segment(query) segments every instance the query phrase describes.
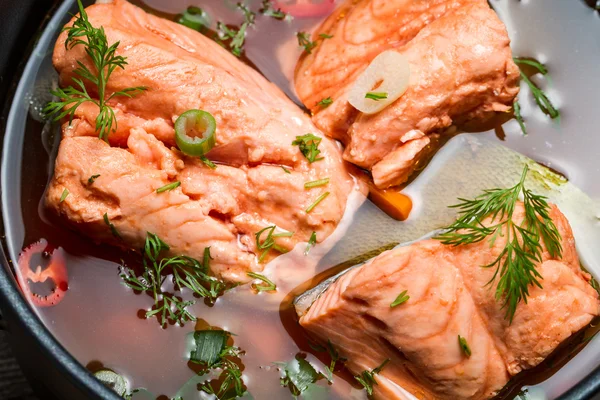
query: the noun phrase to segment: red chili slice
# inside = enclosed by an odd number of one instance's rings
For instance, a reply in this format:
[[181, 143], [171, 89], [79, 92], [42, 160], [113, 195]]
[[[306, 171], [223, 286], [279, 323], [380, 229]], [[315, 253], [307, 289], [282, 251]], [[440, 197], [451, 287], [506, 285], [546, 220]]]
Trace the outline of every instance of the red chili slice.
[[282, 11], [295, 17], [316, 17], [328, 15], [335, 9], [335, 0], [277, 0], [273, 2], [275, 7], [281, 9]]
[[[17, 279], [20, 286], [26, 297], [35, 305], [41, 307], [53, 306], [60, 302], [68, 289], [68, 279], [64, 251], [60, 248], [55, 249], [51, 248], [46, 240], [42, 239], [34, 243], [23, 250], [19, 257], [17, 269]], [[54, 287], [52, 294], [44, 296], [34, 293], [31, 288], [30, 282], [37, 283], [45, 282], [49, 279], [53, 281]], [[50, 258], [46, 268], [42, 269], [41, 265], [34, 266], [30, 265], [33, 254], [41, 254]]]

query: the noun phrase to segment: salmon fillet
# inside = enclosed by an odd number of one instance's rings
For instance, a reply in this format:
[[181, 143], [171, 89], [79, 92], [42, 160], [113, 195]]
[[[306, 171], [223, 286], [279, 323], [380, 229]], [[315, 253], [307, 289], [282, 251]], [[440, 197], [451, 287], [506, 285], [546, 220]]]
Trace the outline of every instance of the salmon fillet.
[[[518, 91], [519, 70], [512, 60], [510, 42], [504, 25], [484, 1], [438, 1], [428, 2], [419, 0], [373, 1], [364, 0], [360, 2], [347, 1], [339, 12], [327, 20], [314, 35], [325, 33], [334, 37], [322, 41], [312, 54], [302, 58], [296, 70], [295, 85], [301, 99], [314, 113], [313, 120], [328, 136], [341, 140], [346, 146], [343, 158], [361, 167], [371, 170], [376, 187], [385, 188], [406, 182], [421, 160], [437, 147], [437, 135], [452, 125], [485, 122], [496, 112], [508, 112]], [[372, 115], [362, 114], [348, 103], [348, 95], [357, 77], [379, 53], [393, 49], [407, 57], [411, 71], [408, 89], [400, 98], [379, 113]], [[317, 102], [330, 96], [334, 102], [326, 108], [317, 106]]]
[[[457, 247], [446, 246], [435, 240], [425, 240], [383, 253], [363, 266], [350, 270], [329, 287], [300, 319], [301, 325], [322, 341], [331, 340], [342, 356], [348, 358], [347, 366], [355, 374], [375, 368], [388, 358], [392, 360], [376, 378], [375, 395], [382, 399], [406, 399], [401, 387], [419, 398], [434, 399], [487, 399], [492, 397], [516, 374], [539, 364], [562, 342], [589, 324], [600, 312], [599, 296], [589, 283], [591, 277], [580, 268], [572, 232], [567, 220], [553, 204], [550, 215], [562, 236], [563, 259], [552, 259], [545, 249], [537, 270], [543, 277], [542, 288], [531, 286], [528, 301], [518, 305], [512, 324], [505, 319], [505, 311], [495, 297], [495, 287], [486, 286], [493, 276], [493, 269], [480, 267], [492, 262], [505, 246], [505, 238], [499, 237], [491, 249], [488, 241]], [[403, 290], [408, 290], [409, 300], [393, 309], [389, 306]], [[465, 356], [458, 343], [458, 335], [465, 338], [472, 352], [470, 357]], [[513, 217], [515, 221], [523, 220], [524, 208], [519, 204]]]
[[[276, 87], [205, 36], [184, 26], [152, 16], [122, 0], [108, 4], [96, 4], [87, 9], [89, 20], [96, 27], [103, 26], [110, 44], [121, 41], [116, 53], [128, 58], [125, 70], [116, 69], [109, 79], [107, 93], [137, 86], [145, 86], [149, 89], [133, 98], [121, 97], [110, 100], [118, 121], [118, 129], [110, 134], [108, 144], [97, 138], [94, 122], [99, 109], [88, 102], [78, 107], [73, 123], [64, 125], [54, 175], [46, 194], [47, 206], [82, 232], [98, 240], [135, 248], [143, 246], [147, 231], [155, 233], [169, 244], [174, 254], [184, 254], [201, 259], [205, 247], [211, 246], [211, 269], [219, 276], [232, 281], [244, 281], [248, 271], [258, 271], [278, 252], [272, 251], [262, 264], [258, 262], [255, 233], [268, 226], [277, 225], [277, 232], [294, 232], [293, 238], [277, 238], [277, 244], [289, 251], [297, 242], [307, 242], [314, 230], [320, 243], [331, 234], [343, 216], [349, 194], [355, 189], [364, 190], [348, 172], [339, 145], [324, 137], [319, 146], [321, 160], [310, 164], [293, 142], [296, 137], [310, 133], [322, 136], [311, 120]], [[196, 158], [187, 157], [174, 148], [174, 120], [189, 108], [209, 111], [217, 121], [217, 144], [207, 156], [219, 165], [213, 171]], [[91, 67], [82, 45], [65, 50], [66, 33], [62, 32], [56, 44], [53, 60], [63, 86], [71, 84], [78, 61]], [[304, 183], [329, 177], [329, 185], [310, 189], [304, 189]], [[156, 189], [177, 181], [182, 185], [172, 191], [157, 193]], [[324, 192], [330, 193], [310, 214], [305, 211]], [[116, 239], [104, 219], [105, 214], [122, 237]], [[93, 175], [100, 175], [92, 184], [88, 181]], [[70, 194], [61, 201], [65, 189]]]

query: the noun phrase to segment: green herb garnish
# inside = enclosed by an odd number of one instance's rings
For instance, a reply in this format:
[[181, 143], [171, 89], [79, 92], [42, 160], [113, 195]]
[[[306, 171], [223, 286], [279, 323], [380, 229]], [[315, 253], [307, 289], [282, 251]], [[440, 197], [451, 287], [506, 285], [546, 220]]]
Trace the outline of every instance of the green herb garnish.
[[322, 108], [326, 108], [333, 103], [333, 101], [331, 97], [327, 97], [318, 102], [317, 105], [321, 107]]
[[[541, 89], [532, 81], [528, 75], [523, 72], [522, 66], [527, 66], [535, 69], [537, 74], [538, 73], [545, 75], [549, 74], [547, 68], [541, 63], [536, 60], [527, 58], [513, 58], [514, 62], [519, 66], [521, 78], [529, 87], [531, 92], [534, 97], [535, 101], [542, 112], [548, 115], [553, 119], [559, 118], [560, 114], [559, 110], [557, 110], [542, 89]], [[524, 134], [527, 134], [524, 121], [520, 113], [520, 106], [517, 99], [514, 105], [515, 116]]]
[[[95, 122], [95, 129], [101, 139], [107, 140], [109, 133], [117, 130], [117, 122], [113, 108], [106, 104], [112, 99], [119, 96], [132, 98], [137, 92], [145, 91], [145, 87], [139, 87], [127, 88], [121, 91], [115, 92], [106, 97], [106, 86], [111, 74], [117, 68], [123, 69], [127, 65], [126, 58], [115, 54], [120, 42], [115, 43], [109, 46], [107, 38], [103, 28], [96, 28], [91, 25], [82, 3], [78, 0], [79, 16], [74, 20], [73, 25], [63, 28], [67, 33], [67, 38], [65, 42], [65, 47], [71, 49], [77, 45], [82, 45], [94, 66], [94, 72], [81, 62], [77, 62], [78, 66], [73, 72], [81, 78], [71, 78], [76, 85], [54, 90], [50, 93], [61, 100], [51, 102], [44, 108], [43, 113], [57, 121], [69, 115], [69, 123], [72, 122], [76, 109], [85, 102], [90, 102], [98, 106], [99, 112]], [[91, 98], [82, 80], [87, 80], [93, 85], [98, 96], [98, 100]]]
[[321, 33], [317, 36], [320, 36], [318, 37], [324, 40], [325, 39], [329, 39], [333, 38], [333, 35], [325, 34], [326, 33]]
[[261, 280], [264, 284], [252, 284], [252, 288], [258, 291], [259, 292], [268, 291], [272, 291], [276, 290], [276, 285], [270, 280], [265, 276], [254, 272], [248, 272], [247, 275], [255, 279]]
[[221, 44], [223, 47], [227, 47], [222, 41], [227, 41], [229, 42], [228, 46], [232, 54], [233, 54], [237, 57], [241, 57], [243, 51], [243, 47], [245, 43], [247, 28], [255, 24], [255, 13], [249, 10], [248, 7], [241, 3], [238, 3], [236, 7], [244, 13], [245, 21], [239, 28], [234, 27], [230, 27], [221, 22], [217, 22], [217, 42]]
[[325, 178], [318, 180], [304, 183], [304, 187], [307, 189], [328, 185], [330, 180], [329, 178]]
[[[517, 305], [522, 301], [526, 301], [529, 294], [529, 285], [542, 286], [539, 280], [543, 279], [535, 267], [535, 263], [542, 261], [542, 241], [552, 258], [560, 258], [562, 254], [561, 236], [549, 214], [550, 209], [546, 197], [535, 194], [525, 187], [525, 180], [529, 168], [525, 166], [519, 183], [508, 189], [491, 189], [471, 200], [460, 198], [461, 203], [450, 207], [459, 209], [459, 217], [453, 224], [447, 227], [447, 231], [435, 238], [447, 245], [456, 246], [479, 242], [488, 238], [491, 246], [499, 236], [507, 242], [498, 257], [483, 268], [495, 268], [495, 272], [488, 284], [490, 285], [499, 277], [495, 295], [497, 300], [502, 300], [506, 311], [506, 317], [512, 322]], [[520, 196], [522, 196], [525, 210], [524, 220], [518, 225], [513, 219], [513, 213]], [[492, 225], [484, 226], [481, 222], [488, 217], [493, 218]]]
[[292, 143], [292, 145], [298, 145], [301, 152], [310, 163], [312, 163], [323, 159], [322, 157], [318, 157], [321, 152], [318, 147], [322, 140], [322, 138], [310, 133], [307, 134], [302, 136], [296, 136], [296, 139]]
[[181, 181], [177, 181], [170, 184], [168, 184], [157, 189], [156, 192], [160, 194], [161, 193], [168, 191], [172, 191], [173, 190], [181, 185]]
[[288, 15], [279, 9], [274, 9], [271, 0], [263, 0], [262, 4], [262, 8], [258, 11], [262, 14], [269, 17], [280, 20], [284, 20]]
[[394, 301], [390, 304], [390, 308], [393, 308], [404, 303], [410, 299], [410, 297], [411, 296], [407, 295], [407, 290], [404, 290], [404, 291], [400, 293]]
[[315, 207], [319, 205], [328, 195], [329, 197], [330, 192], [326, 192], [321, 195], [306, 209], [306, 213], [309, 213], [313, 211]]
[[[277, 227], [275, 225], [264, 228], [255, 234], [256, 240], [256, 247], [258, 251], [262, 251], [259, 257], [258, 261], [261, 262], [263, 261], [265, 257], [271, 249], [275, 250], [281, 253], [286, 253], [288, 250], [279, 246], [275, 243], [275, 239], [281, 237], [292, 237], [295, 232], [284, 232], [275, 234], [274, 232]], [[265, 239], [261, 241], [261, 237], [266, 231], [267, 235]]]
[[317, 371], [308, 361], [299, 354], [298, 353], [291, 362], [285, 363], [279, 362], [274, 364], [282, 369], [284, 374], [280, 381], [281, 385], [289, 389], [293, 396], [299, 396], [306, 395], [317, 386], [316, 382], [325, 376]]
[[200, 374], [205, 374], [215, 370], [220, 370], [221, 372], [218, 378], [205, 383], [201, 386], [201, 390], [208, 394], [214, 395], [218, 399], [229, 399], [241, 397], [246, 393], [242, 376], [242, 370], [238, 362], [244, 353], [238, 347], [227, 345], [231, 337], [231, 333], [223, 330], [201, 330], [194, 332], [194, 337], [196, 348], [190, 355], [190, 361], [203, 367]]
[[59, 203], [61, 203], [68, 197], [69, 193], [69, 191], [65, 188], [62, 193], [60, 198]]
[[175, 291], [181, 291], [184, 287], [190, 290], [196, 295], [206, 300], [209, 304], [213, 304], [228, 288], [226, 283], [209, 275], [209, 264], [211, 259], [209, 247], [205, 248], [202, 262], [187, 256], [177, 256], [169, 258], [161, 258], [161, 254], [171, 248], [155, 234], [147, 233], [145, 246], [142, 252], [142, 258], [144, 271], [141, 276], [136, 276], [133, 270], [122, 266], [120, 276], [128, 287], [136, 291], [149, 293], [154, 299], [154, 305], [152, 309], [146, 312], [146, 318], [156, 316], [161, 326], [166, 327], [169, 320], [182, 324], [188, 321], [196, 321], [195, 317], [185, 309], [195, 301], [184, 301], [174, 294], [163, 291], [162, 286], [168, 274], [172, 275], [173, 286]]
[[94, 183], [97, 178], [101, 176], [100, 174], [95, 174], [97, 175], [93, 175], [89, 178], [88, 179], [88, 184], [90, 185]]
[[120, 234], [112, 222], [110, 222], [107, 212], [103, 215], [103, 219], [105, 223], [110, 229], [113, 236], [119, 239], [123, 239], [122, 238]]
[[377, 101], [381, 100], [389, 98], [388, 97], [388, 93], [384, 92], [367, 92], [365, 96], [366, 99], [369, 99]]
[[291, 174], [290, 170], [288, 170], [285, 166], [281, 166], [281, 167], [285, 173], [290, 174]]
[[386, 359], [381, 365], [374, 369], [370, 371], [364, 371], [359, 375], [354, 377], [366, 390], [368, 395], [371, 396], [373, 393], [373, 386], [378, 384], [374, 377], [375, 375], [379, 374], [390, 360], [391, 359]]
[[458, 335], [458, 343], [460, 347], [463, 352], [467, 357], [471, 357], [472, 353], [470, 348], [465, 338], [460, 335]]
[[198, 7], [194, 6], [189, 6], [185, 12], [180, 16], [177, 22], [190, 28], [197, 31], [202, 32], [209, 28], [211, 24], [210, 18], [206, 12], [202, 9]]
[[524, 135], [527, 135], [527, 129], [523, 118], [521, 114], [521, 108], [519, 103], [517, 99], [513, 104], [514, 115]]
[[307, 244], [307, 246], [304, 252], [304, 255], [308, 255], [308, 254], [312, 247], [316, 244], [317, 240], [317, 236], [315, 231], [313, 231], [311, 235]]
[[300, 47], [304, 47], [304, 51], [308, 54], [311, 54], [312, 50], [317, 46], [317, 42], [315, 41], [311, 41], [311, 37], [309, 33], [305, 32], [298, 32], [297, 35], [298, 42]]

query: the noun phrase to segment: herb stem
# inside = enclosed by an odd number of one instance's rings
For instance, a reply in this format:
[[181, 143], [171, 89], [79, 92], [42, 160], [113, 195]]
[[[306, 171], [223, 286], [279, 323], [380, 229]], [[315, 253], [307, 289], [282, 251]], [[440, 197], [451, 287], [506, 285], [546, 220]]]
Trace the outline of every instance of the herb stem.
[[306, 213], [309, 213], [313, 211], [315, 207], [317, 207], [324, 199], [330, 195], [330, 192], [326, 192], [321, 195], [306, 209]]

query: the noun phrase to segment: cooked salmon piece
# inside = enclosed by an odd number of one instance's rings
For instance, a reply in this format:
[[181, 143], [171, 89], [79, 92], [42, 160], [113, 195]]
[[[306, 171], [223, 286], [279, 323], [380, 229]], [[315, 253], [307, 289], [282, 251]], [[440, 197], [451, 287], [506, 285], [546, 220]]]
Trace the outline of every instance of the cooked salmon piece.
[[[293, 143], [296, 137], [311, 133], [319, 137], [323, 136], [307, 116], [276, 87], [205, 36], [184, 26], [152, 16], [124, 1], [116, 0], [110, 4], [96, 4], [86, 9], [92, 26], [103, 26], [110, 44], [120, 41], [117, 53], [128, 58], [125, 70], [116, 69], [108, 81], [107, 94], [129, 87], [146, 86], [146, 91], [132, 98], [118, 97], [111, 100], [119, 128], [110, 134], [107, 143], [98, 138], [93, 125], [99, 109], [93, 104], [85, 103], [78, 108], [72, 124], [65, 123], [54, 172], [46, 196], [47, 206], [79, 230], [95, 239], [133, 248], [142, 247], [148, 231], [156, 234], [170, 246], [173, 254], [183, 254], [201, 259], [205, 247], [211, 247], [211, 267], [216, 275], [232, 281], [246, 281], [246, 272], [262, 270], [263, 265], [279, 253], [273, 250], [259, 263], [255, 234], [266, 227], [277, 226], [274, 233], [293, 232], [293, 236], [278, 238], [277, 243], [282, 249], [291, 250], [297, 242], [307, 242], [314, 230], [319, 242], [325, 240], [334, 230], [344, 214], [348, 197], [353, 190], [363, 190], [363, 186], [350, 175], [338, 144], [324, 136], [318, 147], [322, 160], [310, 163]], [[219, 166], [211, 170], [200, 159], [185, 156], [174, 147], [174, 120], [188, 109], [204, 109], [215, 117], [217, 125], [217, 145], [206, 155]], [[64, 32], [57, 41], [53, 61], [60, 75], [60, 85], [70, 85], [78, 62], [91, 65], [82, 45], [66, 50]], [[329, 178], [327, 185], [306, 190], [304, 183]], [[173, 190], [157, 194], [156, 189], [175, 182], [182, 184]], [[309, 213], [305, 210], [327, 191], [328, 196]], [[104, 215], [121, 236], [115, 237]], [[88, 92], [95, 93], [91, 84]], [[70, 194], [61, 201], [63, 193]]]
[[[528, 301], [519, 303], [512, 324], [505, 317], [506, 311], [495, 297], [495, 286], [487, 285], [494, 273], [493, 268], [480, 268], [494, 260], [505, 246], [505, 237], [499, 236], [491, 249], [488, 241], [456, 247], [447, 246], [435, 240], [424, 240], [383, 253], [369, 262], [344, 274], [323, 293], [300, 319], [301, 325], [320, 340], [331, 341], [340, 354], [348, 359], [347, 366], [356, 375], [379, 366], [386, 358], [391, 360], [376, 377], [375, 397], [382, 399], [406, 399], [404, 390], [421, 399], [489, 399], [507, 384], [511, 377], [542, 362], [558, 345], [589, 324], [600, 312], [599, 294], [590, 285], [591, 277], [581, 269], [575, 248], [574, 238], [567, 220], [554, 204], [550, 214], [562, 237], [563, 259], [552, 259], [546, 249], [536, 269], [542, 276], [542, 288], [530, 285]], [[391, 304], [405, 289], [410, 298], [392, 309]], [[467, 357], [458, 340], [459, 335], [465, 339], [472, 354]], [[515, 221], [523, 220], [524, 210], [521, 202], [513, 216]]]
[[[346, 146], [343, 158], [361, 167], [371, 170], [376, 187], [385, 188], [406, 182], [420, 161], [438, 146], [437, 135], [445, 132], [446, 128], [468, 122], [474, 124], [485, 122], [496, 112], [509, 112], [518, 92], [519, 70], [512, 60], [510, 42], [504, 25], [484, 1], [426, 2], [416, 0], [384, 2], [363, 1], [354, 6], [352, 1], [345, 2], [343, 13], [327, 20], [314, 35], [325, 33], [334, 37], [321, 41], [313, 53], [300, 61], [295, 78], [295, 85], [301, 99], [314, 112], [313, 120], [328, 136], [341, 140]], [[384, 50], [394, 50], [408, 58], [411, 74], [407, 91], [397, 100], [377, 114], [369, 115], [360, 112], [348, 103], [349, 93], [358, 75]], [[386, 41], [372, 30], [393, 30], [401, 33]], [[383, 22], [376, 11], [380, 9], [395, 10], [397, 17], [389, 17]], [[326, 108], [317, 106], [317, 101], [330, 96], [334, 102]], [[325, 84], [331, 70], [335, 70], [329, 84]]]

